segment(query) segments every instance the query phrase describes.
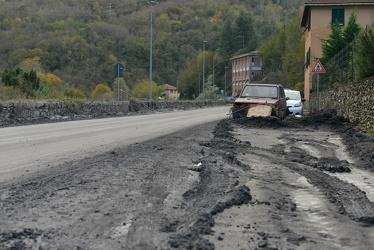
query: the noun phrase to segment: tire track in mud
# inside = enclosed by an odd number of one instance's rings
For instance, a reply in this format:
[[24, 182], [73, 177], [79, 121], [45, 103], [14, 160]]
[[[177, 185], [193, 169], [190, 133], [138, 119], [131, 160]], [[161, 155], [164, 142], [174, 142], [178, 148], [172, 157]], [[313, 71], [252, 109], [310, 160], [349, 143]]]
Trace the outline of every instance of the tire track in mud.
[[[313, 139], [305, 139], [306, 142], [309, 146], [304, 149], [298, 145], [289, 147], [290, 151], [285, 154], [284, 146], [273, 150], [280, 153], [287, 161], [282, 163], [286, 166], [304, 176], [314, 185], [322, 190], [328, 196], [330, 200], [338, 206], [342, 214], [347, 214], [351, 219], [369, 224], [374, 226], [374, 204], [369, 200], [364, 191], [363, 191], [353, 184], [345, 182], [338, 178], [323, 172], [324, 171], [335, 173], [350, 173], [353, 166], [345, 159], [340, 159], [335, 156], [338, 156], [336, 144], [325, 142], [314, 141]], [[292, 141], [293, 135], [285, 135], [282, 140]], [[317, 145], [318, 151], [310, 151], [310, 145]]]
[[367, 197], [364, 192], [354, 185], [340, 180], [338, 178], [319, 171], [307, 169], [311, 167], [299, 166], [285, 162], [283, 163], [291, 169], [306, 177], [310, 183], [314, 185], [319, 188], [324, 193], [325, 193], [332, 203], [339, 207], [340, 213], [348, 215], [351, 219], [365, 223], [369, 225], [374, 225], [374, 205]]
[[[365, 223], [369, 225], [374, 225], [374, 204], [367, 197], [364, 192], [356, 186], [322, 172], [327, 171], [335, 173], [350, 172], [350, 163], [345, 159], [340, 159], [336, 157], [340, 154], [336, 153], [337, 145], [326, 140], [321, 143], [320, 141], [315, 141], [311, 138], [300, 138], [300, 136], [288, 132], [279, 140], [283, 141], [283, 145], [278, 145], [268, 151], [276, 154], [273, 158], [274, 162], [279, 162], [284, 165], [304, 176], [314, 185], [321, 189], [333, 203], [338, 206], [342, 214], [347, 214], [351, 219]], [[240, 119], [240, 121], [233, 121], [233, 123], [243, 127], [254, 127], [280, 129], [290, 128], [293, 132], [300, 128], [318, 130], [318, 127], [323, 127], [335, 133], [343, 135], [344, 141], [351, 149], [355, 146], [348, 138], [361, 138], [365, 142], [367, 147], [374, 149], [374, 141], [370, 137], [364, 136], [362, 132], [358, 131], [355, 133], [348, 121], [329, 112], [324, 114], [317, 114], [313, 117], [308, 117], [304, 119], [290, 119], [283, 121], [268, 118]], [[362, 156], [358, 162], [367, 169], [367, 164]], [[300, 147], [300, 140], [304, 144], [308, 144], [308, 147]], [[366, 160], [371, 162], [371, 153]], [[344, 133], [349, 131], [349, 137]], [[315, 147], [316, 151], [310, 149]], [[353, 140], [357, 143], [357, 139]], [[357, 152], [357, 149], [352, 151]]]
[[[190, 170], [199, 172], [200, 180], [194, 187], [183, 194], [185, 202], [194, 206], [206, 207], [205, 212], [201, 214], [192, 224], [187, 227], [180, 227], [171, 237], [169, 241], [170, 246], [174, 249], [215, 249], [214, 244], [203, 238], [203, 235], [210, 235], [213, 233], [212, 228], [215, 224], [214, 216], [234, 206], [238, 206], [249, 203], [252, 198], [250, 190], [247, 186], [238, 186], [239, 182], [237, 181], [238, 175], [235, 169], [238, 164], [245, 169], [235, 157], [233, 152], [240, 142], [234, 140], [230, 134], [225, 130], [229, 128], [218, 125], [214, 129], [214, 138], [200, 143], [204, 148], [200, 151], [201, 157], [193, 162], [201, 166], [197, 168], [190, 168]], [[203, 201], [209, 197], [214, 196], [213, 202], [208, 205]], [[218, 182], [220, 187], [216, 187]], [[202, 201], [206, 205], [201, 205]]]

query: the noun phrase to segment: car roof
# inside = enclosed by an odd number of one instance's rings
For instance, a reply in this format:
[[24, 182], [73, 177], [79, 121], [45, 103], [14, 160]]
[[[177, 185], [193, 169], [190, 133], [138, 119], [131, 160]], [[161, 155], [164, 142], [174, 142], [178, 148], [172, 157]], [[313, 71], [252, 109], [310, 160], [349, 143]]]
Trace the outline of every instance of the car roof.
[[299, 93], [301, 92], [297, 90], [285, 89], [283, 90], [286, 92], [299, 92]]
[[247, 83], [246, 86], [271, 86], [276, 87], [281, 86], [283, 85], [277, 84], [271, 84], [257, 83]]

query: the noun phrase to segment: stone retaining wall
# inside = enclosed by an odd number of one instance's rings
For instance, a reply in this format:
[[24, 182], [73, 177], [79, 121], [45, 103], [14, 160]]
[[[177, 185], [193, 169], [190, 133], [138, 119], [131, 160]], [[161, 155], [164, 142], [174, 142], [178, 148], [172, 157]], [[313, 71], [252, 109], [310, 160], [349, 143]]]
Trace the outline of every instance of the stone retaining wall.
[[132, 100], [128, 102], [14, 102], [0, 103], [0, 126], [23, 124], [39, 123], [51, 121], [73, 120], [106, 117], [121, 116], [133, 113], [145, 113], [157, 110], [174, 109], [184, 109], [226, 104], [223, 102], [215, 102], [171, 101], [148, 101]]
[[[327, 110], [332, 109], [336, 110], [337, 114], [342, 116], [352, 121], [357, 121], [367, 129], [374, 129], [374, 77], [372, 77], [350, 85], [346, 85], [336, 89], [325, 90], [320, 92], [319, 103], [319, 110]], [[317, 93], [311, 93], [309, 104], [309, 108], [311, 112], [317, 112]]]

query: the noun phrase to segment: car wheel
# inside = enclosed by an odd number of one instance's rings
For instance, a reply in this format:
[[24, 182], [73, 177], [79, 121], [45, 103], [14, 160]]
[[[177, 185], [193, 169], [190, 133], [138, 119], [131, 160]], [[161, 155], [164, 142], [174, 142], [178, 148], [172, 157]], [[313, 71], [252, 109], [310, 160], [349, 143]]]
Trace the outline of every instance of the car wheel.
[[289, 116], [290, 114], [289, 108], [286, 108], [286, 116]]

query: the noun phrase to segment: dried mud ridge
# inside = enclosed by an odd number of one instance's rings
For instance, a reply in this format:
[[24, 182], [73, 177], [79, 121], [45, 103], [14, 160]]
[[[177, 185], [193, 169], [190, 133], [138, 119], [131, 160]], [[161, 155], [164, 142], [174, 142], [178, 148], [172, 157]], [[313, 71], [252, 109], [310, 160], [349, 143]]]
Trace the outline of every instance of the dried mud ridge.
[[[126, 180], [137, 185], [142, 195], [148, 195], [150, 199], [156, 199], [152, 217], [148, 218], [147, 212], [140, 212], [132, 223], [155, 223], [156, 231], [165, 235], [167, 244], [158, 249], [215, 249], [214, 244], [205, 239], [203, 235], [212, 235], [215, 222], [214, 216], [232, 207], [247, 204], [254, 206], [261, 204], [271, 205], [271, 201], [252, 200], [251, 189], [244, 185], [239, 185], [237, 168], [251, 172], [251, 167], [237, 159], [238, 154], [249, 151], [252, 147], [250, 143], [235, 139], [232, 133], [234, 126], [253, 128], [294, 129], [332, 129], [341, 134], [347, 147], [352, 154], [357, 156], [357, 167], [373, 172], [374, 140], [363, 132], [355, 129], [355, 125], [336, 115], [332, 111], [301, 118], [288, 118], [283, 121], [273, 118], [229, 119], [220, 121], [214, 128], [213, 138], [201, 140], [191, 139], [190, 143], [197, 143], [199, 151], [194, 151], [197, 147], [181, 148], [169, 142], [178, 140], [191, 133], [189, 131], [115, 151], [79, 162], [70, 163], [71, 167], [65, 166], [63, 171], [57, 172], [53, 177], [43, 176], [8, 187], [0, 187], [1, 216], [16, 220], [29, 210], [43, 204], [51, 209], [59, 210], [58, 205], [49, 205], [59, 197], [76, 197], [75, 189], [87, 192], [99, 192], [104, 197], [110, 194], [114, 199], [128, 199], [126, 204], [134, 203], [140, 211], [146, 206], [131, 197], [131, 192], [123, 191], [123, 173], [130, 177], [140, 174], [145, 177], [141, 184], [136, 178]], [[288, 167], [306, 177], [310, 183], [321, 189], [338, 209], [341, 214], [346, 215], [353, 220], [363, 222], [366, 226], [374, 225], [374, 206], [359, 189], [323, 172], [323, 170], [334, 172], [349, 172], [350, 169], [346, 162], [333, 158], [313, 158], [305, 154], [300, 158], [301, 152], [294, 151], [289, 154], [284, 153], [284, 148], [279, 147], [268, 150], [276, 156], [278, 164]], [[61, 248], [61, 243], [55, 243], [57, 239], [64, 239], [66, 248], [86, 249], [90, 248], [87, 242], [65, 238], [69, 234], [77, 233], [74, 228], [52, 228], [47, 231], [35, 228], [0, 231], [0, 249], [52, 249]], [[166, 195], [161, 191], [169, 180], [161, 179], [179, 164], [185, 164], [190, 171], [198, 175], [199, 181], [183, 193], [181, 203], [173, 205], [173, 209], [164, 211], [162, 203]], [[107, 218], [126, 207], [116, 205], [114, 200], [112, 210], [98, 207], [86, 214], [81, 215], [81, 223], [89, 225], [90, 212]], [[250, 238], [261, 249], [269, 249], [267, 239], [274, 236], [267, 232], [258, 232], [259, 240]], [[288, 213], [296, 210], [296, 204], [286, 199], [275, 204], [276, 209]], [[288, 242], [296, 248], [306, 239], [285, 228], [285, 233], [289, 233]], [[163, 158], [173, 152], [179, 159], [167, 164]], [[127, 249], [155, 249], [149, 245], [133, 245]], [[111, 249], [123, 247], [122, 243], [112, 243]], [[109, 236], [96, 235], [99, 243]], [[233, 166], [230, 168], [222, 167], [226, 165]], [[74, 213], [74, 211], [64, 212], [62, 208], [63, 213]], [[106, 166], [105, 170], [101, 169], [102, 165]], [[110, 176], [110, 184], [106, 183]], [[219, 241], [224, 236], [218, 236]], [[21, 210], [18, 214], [17, 209]]]

